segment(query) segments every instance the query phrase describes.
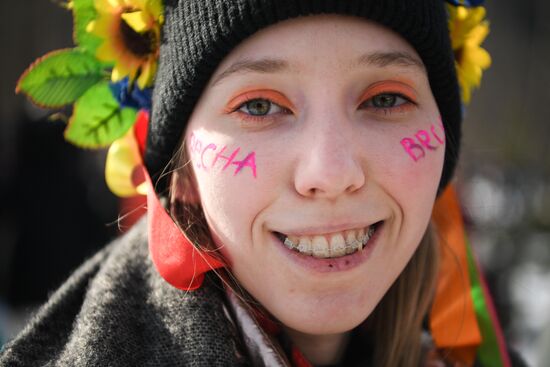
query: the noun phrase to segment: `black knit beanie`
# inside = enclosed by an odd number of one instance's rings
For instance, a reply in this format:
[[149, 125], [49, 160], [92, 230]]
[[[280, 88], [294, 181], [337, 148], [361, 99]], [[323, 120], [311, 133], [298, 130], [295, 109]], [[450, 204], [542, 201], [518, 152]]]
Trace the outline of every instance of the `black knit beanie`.
[[441, 115], [446, 134], [446, 147], [444, 167], [439, 189], [444, 188], [452, 176], [457, 161], [460, 141], [461, 103], [454, 62], [454, 56], [451, 48], [444, 0], [240, 0], [165, 0], [165, 22], [163, 27], [159, 65], [154, 88], [152, 114], [150, 122], [145, 155], [145, 164], [152, 179], [156, 184], [158, 194], [165, 191], [167, 182], [165, 172], [184, 131], [188, 119], [211, 76], [224, 57], [242, 41], [257, 31], [277, 22], [294, 17], [317, 14], [330, 13], [363, 17], [386, 26], [399, 34], [413, 46], [421, 58], [427, 70], [430, 86]]

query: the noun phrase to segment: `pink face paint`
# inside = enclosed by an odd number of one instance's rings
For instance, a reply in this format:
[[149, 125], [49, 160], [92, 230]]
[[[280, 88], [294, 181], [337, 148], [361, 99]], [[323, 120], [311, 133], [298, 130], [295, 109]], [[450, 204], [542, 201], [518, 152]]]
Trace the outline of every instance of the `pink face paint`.
[[200, 153], [200, 150], [198, 149], [198, 145], [200, 142], [196, 137], [194, 134], [191, 134], [189, 147], [190, 145], [190, 151], [193, 153]]
[[[230, 155], [224, 155], [224, 153], [228, 147], [224, 146], [218, 151], [218, 147], [216, 144], [212, 143], [205, 144], [192, 133], [189, 139], [189, 150], [194, 159], [195, 168], [208, 172], [215, 167], [218, 161], [226, 161], [221, 168], [221, 171], [225, 171], [229, 166], [234, 165], [236, 166], [234, 173], [234, 175], [242, 171], [245, 167], [249, 167], [255, 179], [257, 176], [256, 156], [254, 151], [248, 153], [243, 160], [236, 160], [237, 157], [242, 147], [235, 148]], [[213, 154], [215, 155], [210, 164], [208, 164], [209, 158], [207, 158]]]
[[[424, 150], [421, 145], [415, 143], [413, 139], [406, 137], [401, 140], [401, 144], [405, 150], [414, 161], [417, 163], [418, 159], [422, 158], [426, 155], [425, 154]], [[416, 149], [418, 154], [418, 156], [414, 151], [414, 149]]]
[[[418, 130], [414, 135], [414, 137], [403, 137], [400, 142], [406, 153], [416, 162], [425, 156], [427, 151], [433, 151], [445, 143], [444, 132], [444, 128], [441, 119], [436, 125], [432, 124], [429, 130]], [[443, 139], [436, 132], [436, 126], [438, 125], [443, 132]], [[432, 135], [434, 139], [432, 141]]]
[[432, 134], [440, 144], [444, 144], [445, 141], [444, 140], [445, 138], [443, 126], [442, 124], [439, 124], [440, 127], [443, 132], [443, 138], [442, 138], [436, 133], [435, 128], [436, 128], [433, 124], [431, 127], [431, 132]]
[[215, 158], [211, 166], [212, 167], [215, 165], [219, 158], [224, 159], [227, 161], [227, 162], [221, 170], [225, 170], [233, 161], [235, 157], [238, 153], [240, 149], [240, 147], [236, 148], [230, 156], [225, 156], [221, 154], [226, 150], [226, 146], [224, 146], [221, 150], [221, 151], [217, 153]]
[[235, 170], [234, 175], [235, 175], [240, 172], [243, 168], [247, 166], [251, 168], [253, 173], [254, 178], [256, 178], [256, 171], [255, 156], [255, 152], [251, 152], [241, 161], [237, 161], [232, 164], [237, 165], [237, 169]]
[[195, 150], [198, 154], [199, 153], [202, 151], [202, 142], [199, 140], [197, 140]]
[[436, 146], [430, 145], [430, 136], [428, 132], [424, 130], [419, 130], [415, 135], [415, 136], [420, 143], [426, 148], [430, 150], [434, 150], [438, 147]]
[[217, 147], [215, 144], [211, 143], [210, 143], [202, 150], [201, 155], [201, 168], [208, 172], [208, 169], [205, 163], [204, 162], [204, 156], [206, 151], [211, 149], [215, 151]]

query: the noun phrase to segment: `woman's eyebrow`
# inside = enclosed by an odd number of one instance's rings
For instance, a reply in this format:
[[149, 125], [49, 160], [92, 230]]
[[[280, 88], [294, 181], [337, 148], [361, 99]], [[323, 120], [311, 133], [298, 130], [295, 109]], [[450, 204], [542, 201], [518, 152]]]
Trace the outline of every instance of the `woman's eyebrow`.
[[221, 73], [213, 79], [212, 85], [219, 83], [223, 79], [231, 75], [236, 73], [247, 72], [274, 73], [289, 70], [290, 66], [288, 62], [284, 60], [280, 59], [268, 58], [256, 60], [245, 60], [239, 61], [231, 65], [227, 68]]
[[357, 66], [365, 66], [363, 65], [372, 66], [382, 67], [393, 66], [403, 66], [408, 67], [410, 66], [418, 68], [422, 71], [426, 72], [425, 66], [419, 59], [408, 53], [404, 52], [374, 52], [365, 54], [359, 57], [357, 61]]
[[[290, 70], [290, 63], [282, 59], [272, 58], [264, 58], [256, 60], [244, 60], [238, 61], [232, 64], [221, 73], [213, 79], [212, 85], [215, 85], [225, 78], [233, 74], [247, 72], [274, 73]], [[405, 52], [374, 52], [361, 55], [354, 66], [362, 66], [366, 65], [370, 66], [385, 67], [394, 65], [407, 67], [412, 66], [418, 68], [425, 73], [425, 68], [422, 62], [415, 57]]]

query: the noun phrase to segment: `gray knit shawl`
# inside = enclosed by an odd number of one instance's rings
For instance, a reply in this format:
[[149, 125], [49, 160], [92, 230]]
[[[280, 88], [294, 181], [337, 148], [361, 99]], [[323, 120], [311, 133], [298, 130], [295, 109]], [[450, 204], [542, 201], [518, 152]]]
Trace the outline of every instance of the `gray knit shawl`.
[[237, 366], [246, 365], [237, 333], [224, 312], [224, 295], [215, 279], [207, 277], [202, 289], [192, 292], [183, 292], [168, 285], [155, 271], [148, 254], [146, 234], [146, 223], [143, 221], [127, 234], [102, 250], [78, 269], [38, 312], [20, 335], [4, 347], [0, 356], [0, 366], [201, 366]]

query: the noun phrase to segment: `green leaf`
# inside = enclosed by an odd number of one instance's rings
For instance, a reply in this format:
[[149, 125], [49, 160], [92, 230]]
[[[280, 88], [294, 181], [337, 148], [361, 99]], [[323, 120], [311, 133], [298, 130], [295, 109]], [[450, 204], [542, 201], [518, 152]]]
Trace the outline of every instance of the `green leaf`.
[[107, 146], [117, 139], [121, 137], [132, 127], [135, 122], [137, 114], [136, 110], [132, 108], [121, 108], [116, 100], [113, 96], [110, 88], [108, 82], [100, 82], [89, 90], [76, 102], [73, 114], [65, 131], [65, 138], [70, 142], [78, 146], [89, 148], [97, 148]]
[[94, 85], [103, 78], [103, 72], [100, 64], [92, 55], [73, 49], [66, 49], [52, 52], [44, 56], [36, 61], [27, 69], [18, 82], [16, 89], [17, 93], [22, 92], [26, 94], [33, 102], [43, 107], [54, 108], [60, 107], [72, 103], [85, 93], [87, 89]]
[[89, 23], [97, 17], [97, 12], [94, 6], [94, 0], [74, 0], [72, 5], [74, 24], [74, 42], [82, 49], [92, 54], [96, 54], [94, 53], [101, 43], [101, 39], [93, 34], [89, 33], [86, 29]]

